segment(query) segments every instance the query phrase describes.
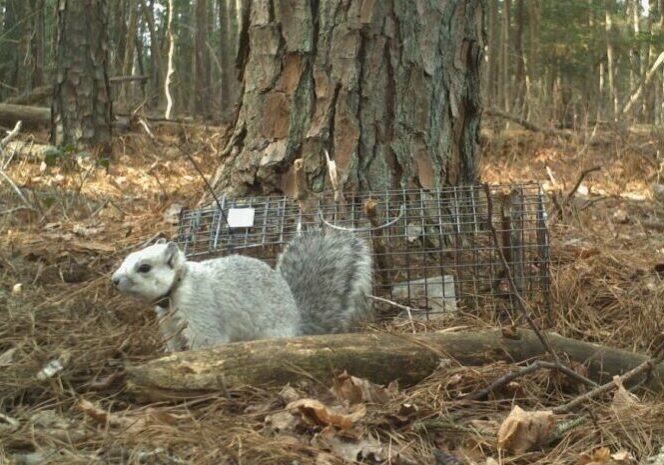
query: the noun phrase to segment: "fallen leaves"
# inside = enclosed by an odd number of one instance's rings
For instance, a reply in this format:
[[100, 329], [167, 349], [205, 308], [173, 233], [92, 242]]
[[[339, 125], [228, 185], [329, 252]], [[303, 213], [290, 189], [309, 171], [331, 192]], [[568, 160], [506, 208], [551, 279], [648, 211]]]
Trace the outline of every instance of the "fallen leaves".
[[498, 448], [506, 451], [512, 454], [520, 454], [528, 451], [540, 444], [549, 437], [555, 423], [554, 417], [552, 411], [541, 411], [529, 412], [525, 411], [518, 406], [514, 406], [511, 412], [501, 425], [498, 431]]
[[398, 389], [395, 382], [386, 388], [375, 384], [367, 380], [349, 375], [346, 371], [333, 380], [333, 385], [330, 391], [335, 397], [341, 401], [345, 401], [352, 405], [362, 402], [366, 402], [383, 404], [388, 402], [394, 395]]
[[623, 465], [631, 462], [634, 458], [626, 451], [622, 450], [612, 454], [611, 453], [609, 447], [602, 447], [589, 454], [585, 453], [580, 456], [575, 465]]
[[631, 393], [625, 389], [619, 376], [614, 376], [613, 381], [617, 388], [612, 399], [611, 409], [614, 415], [619, 419], [623, 420], [638, 417], [643, 413], [643, 406], [640, 402], [637, 396]]
[[151, 408], [136, 412], [129, 412], [121, 415], [107, 411], [87, 400], [81, 400], [74, 409], [81, 412], [94, 422], [100, 425], [123, 429], [125, 432], [138, 433], [150, 428], [160, 427], [163, 429], [175, 429], [171, 426], [177, 422], [178, 416], [159, 410]]
[[288, 404], [286, 409], [292, 413], [297, 413], [301, 415], [302, 419], [309, 422], [314, 425], [327, 426], [334, 426], [343, 429], [349, 429], [361, 418], [366, 415], [366, 406], [363, 404], [358, 404], [347, 414], [340, 413], [328, 407], [321, 402], [313, 399], [301, 399]]

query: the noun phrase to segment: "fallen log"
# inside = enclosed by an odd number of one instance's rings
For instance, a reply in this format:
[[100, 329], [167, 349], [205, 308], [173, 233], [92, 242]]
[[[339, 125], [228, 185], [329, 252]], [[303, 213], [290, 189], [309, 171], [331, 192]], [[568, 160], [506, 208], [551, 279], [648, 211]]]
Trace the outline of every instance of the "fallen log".
[[[352, 374], [382, 385], [397, 379], [402, 386], [414, 385], [432, 373], [443, 358], [453, 359], [464, 365], [480, 365], [498, 361], [521, 362], [547, 354], [533, 330], [519, 330], [516, 337], [505, 337], [499, 329], [479, 332], [445, 332], [417, 334], [395, 334], [379, 333], [312, 336], [277, 340], [263, 340], [235, 343], [193, 351], [180, 352], [137, 365], [125, 366], [127, 389], [135, 395], [148, 400], [185, 399], [245, 386], [280, 386], [307, 377], [326, 382], [335, 374], [346, 370]], [[566, 354], [571, 360], [588, 365], [588, 377], [598, 383], [602, 383], [637, 366], [649, 358], [645, 355], [548, 334], [549, 344], [559, 354]], [[659, 364], [651, 373], [646, 385], [653, 390], [661, 390], [664, 386], [664, 364]]]
[[32, 105], [38, 102], [48, 101], [53, 97], [53, 85], [46, 85], [38, 87], [19, 95], [7, 98], [4, 103], [6, 104], [25, 105]]
[[46, 126], [50, 125], [51, 110], [47, 107], [39, 107], [22, 105], [18, 105], [2, 103], [0, 106], [0, 124], [2, 124], [13, 127], [17, 121], [22, 121], [23, 125], [30, 127]]
[[502, 111], [496, 108], [488, 108], [483, 111], [488, 115], [501, 118], [515, 123], [533, 132], [537, 132], [542, 133], [548, 136], [572, 137], [572, 133], [568, 131], [552, 129], [541, 127], [529, 121]]

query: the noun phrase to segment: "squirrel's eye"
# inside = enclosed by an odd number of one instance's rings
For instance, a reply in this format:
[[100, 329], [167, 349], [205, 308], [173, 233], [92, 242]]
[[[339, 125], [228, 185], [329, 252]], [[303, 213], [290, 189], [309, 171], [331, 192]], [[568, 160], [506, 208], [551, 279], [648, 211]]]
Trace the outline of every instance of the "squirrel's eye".
[[148, 264], [143, 264], [139, 266], [138, 271], [140, 273], [148, 273], [151, 269], [152, 267]]

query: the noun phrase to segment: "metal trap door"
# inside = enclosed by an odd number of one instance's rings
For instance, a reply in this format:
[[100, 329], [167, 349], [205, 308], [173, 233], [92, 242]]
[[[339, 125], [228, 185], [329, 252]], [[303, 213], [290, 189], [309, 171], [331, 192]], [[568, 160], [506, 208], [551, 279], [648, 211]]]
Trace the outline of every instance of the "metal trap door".
[[[543, 198], [538, 185], [513, 186], [510, 195], [504, 193], [505, 187], [476, 185], [425, 190], [404, 190], [398, 196], [405, 207], [405, 213], [399, 222], [382, 232], [382, 250], [374, 250], [376, 265], [376, 293], [396, 302], [418, 310], [426, 318], [456, 311], [459, 306], [470, 309], [490, 309], [494, 312], [502, 309], [514, 307], [516, 297], [509, 285], [509, 277], [513, 279], [521, 297], [548, 303], [548, 247]], [[386, 197], [385, 204], [394, 203], [395, 193]], [[509, 276], [505, 270], [503, 255], [508, 265]]]
[[300, 220], [300, 212], [296, 205], [284, 197], [273, 197], [234, 199], [223, 196], [219, 200], [219, 206], [215, 203], [201, 209], [183, 211], [180, 221], [178, 241], [188, 257], [207, 257], [237, 253], [254, 256], [270, 262], [274, 261], [283, 244], [295, 236]]

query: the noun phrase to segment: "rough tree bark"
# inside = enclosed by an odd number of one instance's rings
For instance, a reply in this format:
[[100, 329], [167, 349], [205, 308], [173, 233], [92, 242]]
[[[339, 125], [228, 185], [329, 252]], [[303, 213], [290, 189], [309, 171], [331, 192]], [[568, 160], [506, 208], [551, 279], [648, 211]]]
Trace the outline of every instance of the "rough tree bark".
[[107, 74], [108, 47], [107, 34], [107, 0], [78, 0], [66, 2], [60, 0], [57, 11], [57, 66], [51, 117], [51, 142], [56, 145], [71, 145], [81, 148], [97, 148], [105, 153], [110, 149], [112, 109], [109, 80]]
[[252, 2], [240, 34], [242, 55], [237, 58], [244, 86], [233, 134], [224, 152], [226, 157], [215, 178], [216, 188], [237, 194], [265, 194], [284, 191], [292, 172], [293, 160], [302, 158], [308, 182], [315, 192], [322, 190], [326, 185], [325, 148], [336, 162], [345, 191], [463, 183], [473, 182], [476, 178], [480, 114], [479, 69], [484, 45], [482, 0], [449, 0], [438, 2], [414, 2], [410, 0], [356, 1], [333, 0], [305, 2], [293, 0], [257, 0]]

